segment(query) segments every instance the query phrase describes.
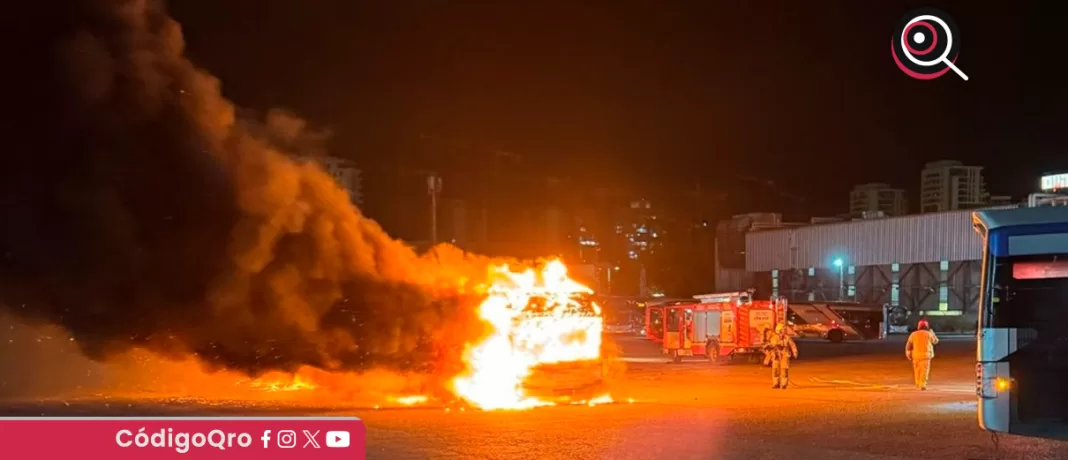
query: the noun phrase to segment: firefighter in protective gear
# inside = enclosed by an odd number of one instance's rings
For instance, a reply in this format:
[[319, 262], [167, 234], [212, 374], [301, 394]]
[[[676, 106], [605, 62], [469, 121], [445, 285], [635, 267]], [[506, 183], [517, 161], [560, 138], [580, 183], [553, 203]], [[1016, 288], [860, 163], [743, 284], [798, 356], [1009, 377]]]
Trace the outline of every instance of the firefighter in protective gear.
[[908, 339], [905, 352], [908, 359], [912, 362], [915, 386], [921, 390], [926, 390], [929, 378], [931, 362], [934, 356], [934, 346], [938, 344], [939, 340], [933, 331], [931, 331], [927, 320], [920, 320], [917, 326], [917, 330], [911, 333]]
[[786, 333], [785, 327], [783, 323], [778, 323], [775, 328], [775, 333], [771, 336], [771, 340], [765, 345], [767, 356], [770, 356], [772, 371], [773, 382], [772, 389], [787, 389], [789, 382], [789, 361], [799, 356], [795, 342]]

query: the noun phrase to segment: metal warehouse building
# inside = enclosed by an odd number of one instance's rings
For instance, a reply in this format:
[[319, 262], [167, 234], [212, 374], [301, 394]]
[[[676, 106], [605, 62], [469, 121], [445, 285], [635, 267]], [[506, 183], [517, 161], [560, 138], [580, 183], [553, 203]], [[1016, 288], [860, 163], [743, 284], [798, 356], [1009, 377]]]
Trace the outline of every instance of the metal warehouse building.
[[783, 295], [793, 301], [845, 300], [901, 306], [913, 312], [930, 316], [955, 316], [975, 312], [978, 300], [980, 277], [981, 239], [973, 229], [970, 210], [949, 212], [749, 232], [746, 236], [746, 270], [753, 274], [758, 297]]

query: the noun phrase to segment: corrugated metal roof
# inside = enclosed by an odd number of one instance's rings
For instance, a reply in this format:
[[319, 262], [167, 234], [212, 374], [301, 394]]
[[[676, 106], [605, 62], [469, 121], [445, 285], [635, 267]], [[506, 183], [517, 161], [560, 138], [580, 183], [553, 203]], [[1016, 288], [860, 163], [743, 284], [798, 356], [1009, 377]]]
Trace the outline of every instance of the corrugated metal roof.
[[871, 220], [864, 220], [794, 228], [751, 232], [746, 235], [746, 271], [757, 272], [815, 267], [831, 267], [835, 258], [841, 258], [845, 264], [857, 266], [938, 262], [942, 260], [954, 261], [977, 260], [981, 258], [981, 237], [973, 230], [972, 211], [954, 211]]

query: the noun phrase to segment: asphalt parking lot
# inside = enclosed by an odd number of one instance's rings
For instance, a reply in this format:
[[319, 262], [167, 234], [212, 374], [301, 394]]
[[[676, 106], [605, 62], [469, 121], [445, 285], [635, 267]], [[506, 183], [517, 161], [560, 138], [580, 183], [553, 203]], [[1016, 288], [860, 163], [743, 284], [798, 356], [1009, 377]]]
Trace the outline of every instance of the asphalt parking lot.
[[921, 392], [911, 388], [911, 368], [904, 356], [904, 339], [834, 344], [818, 341], [801, 341], [799, 358], [792, 367], [789, 390], [770, 389], [770, 370], [756, 364], [720, 365], [699, 358], [671, 364], [654, 343], [632, 336], [612, 336], [627, 370], [610, 386], [615, 403], [598, 406], [560, 406], [517, 412], [487, 412], [446, 408], [432, 403], [421, 407], [399, 408], [375, 407], [355, 402], [338, 401], [328, 406], [276, 401], [215, 401], [199, 399], [85, 399], [10, 403], [0, 408], [5, 415], [356, 415], [367, 422], [369, 459], [587, 459], [745, 459], [762, 458], [881, 459], [1068, 459], [1068, 443], [1003, 436], [996, 443], [977, 427], [974, 391], [974, 340], [969, 337], [945, 337], [938, 348], [929, 391]]

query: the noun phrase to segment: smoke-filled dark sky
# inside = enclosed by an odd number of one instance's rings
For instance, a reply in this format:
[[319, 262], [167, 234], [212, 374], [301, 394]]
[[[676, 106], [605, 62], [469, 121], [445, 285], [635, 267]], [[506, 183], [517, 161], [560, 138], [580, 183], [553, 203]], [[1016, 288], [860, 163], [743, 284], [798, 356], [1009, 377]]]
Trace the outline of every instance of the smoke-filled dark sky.
[[[420, 134], [523, 153], [544, 163], [583, 167], [574, 175], [592, 175], [618, 185], [674, 186], [704, 180], [708, 188], [731, 186], [719, 178], [744, 174], [774, 180], [790, 192], [809, 196], [816, 213], [843, 212], [850, 186], [874, 180], [916, 191], [923, 162], [953, 158], [987, 167], [991, 191], [1021, 196], [1035, 189], [1040, 172], [1064, 167], [1065, 86], [1058, 81], [1059, 16], [1043, 2], [944, 1], [598, 2], [407, 2], [245, 0], [213, 1], [184, 0], [171, 6], [187, 30], [191, 56], [224, 79], [224, 91], [241, 103], [259, 107], [285, 106], [336, 129], [335, 152], [372, 164], [382, 157], [406, 159], [419, 166], [446, 159], [414, 160], [429, 149], [459, 164], [480, 161], [442, 143], [419, 142]], [[942, 9], [957, 21], [961, 46], [958, 63], [972, 79], [965, 82], [951, 74], [934, 81], [911, 80], [894, 65], [887, 46], [896, 23], [910, 9], [927, 6]]]
[[4, 142], [7, 148], [0, 169], [0, 308], [21, 318], [65, 327], [88, 356], [98, 359], [136, 347], [184, 357], [195, 355], [210, 365], [255, 373], [270, 370], [292, 370], [301, 365], [350, 370], [382, 365], [406, 370], [456, 362], [455, 347], [471, 321], [471, 308], [456, 308], [459, 275], [477, 276], [486, 262], [447, 248], [422, 256], [391, 238], [350, 204], [348, 195], [315, 165], [290, 161], [285, 150], [318, 137], [299, 118], [277, 111], [258, 121], [235, 118], [235, 107], [219, 93], [219, 81], [186, 59], [181, 28], [156, 1], [86, 0], [67, 2], [68, 7], [34, 5], [20, 23], [4, 30], [15, 33], [18, 45], [10, 54]]

